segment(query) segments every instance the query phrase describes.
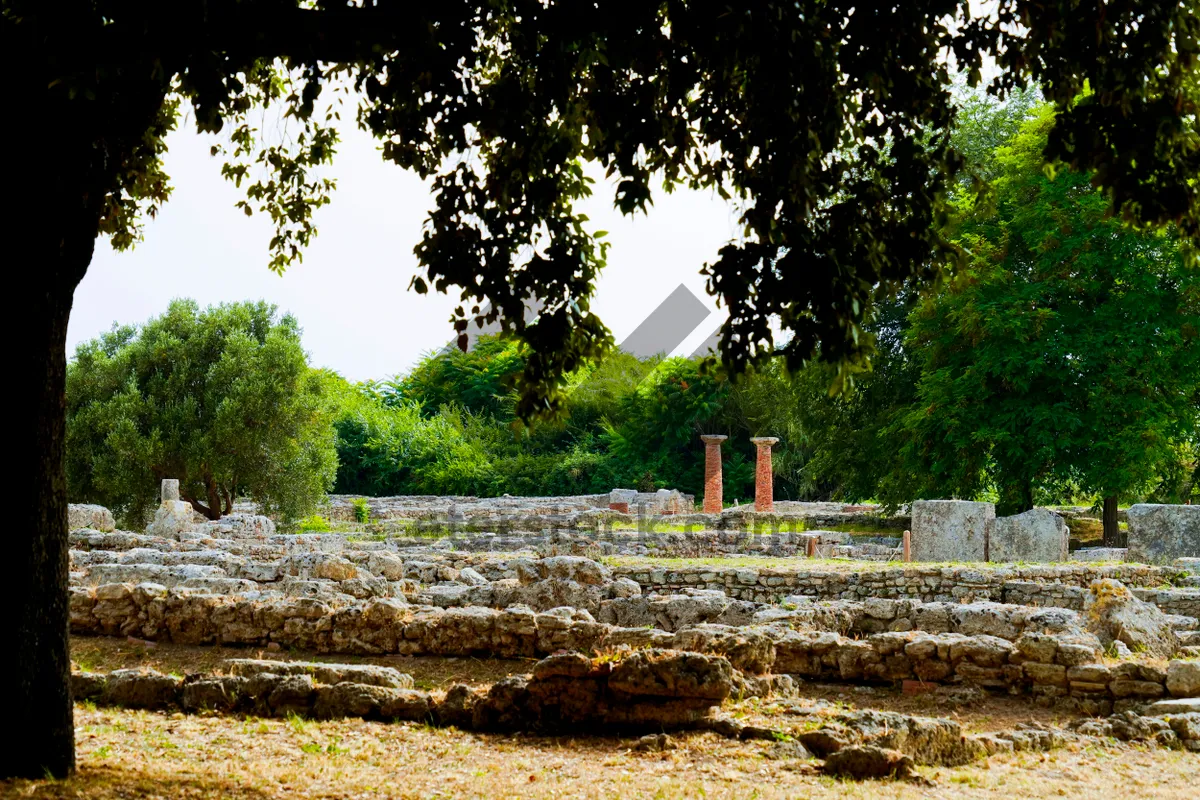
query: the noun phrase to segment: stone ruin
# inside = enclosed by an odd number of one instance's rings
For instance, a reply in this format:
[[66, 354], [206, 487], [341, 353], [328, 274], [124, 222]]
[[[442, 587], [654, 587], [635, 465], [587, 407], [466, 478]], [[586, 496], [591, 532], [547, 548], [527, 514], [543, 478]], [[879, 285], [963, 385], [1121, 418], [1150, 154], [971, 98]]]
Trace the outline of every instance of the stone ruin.
[[1128, 543], [1128, 556], [1130, 560], [1152, 563], [1163, 563], [1182, 558], [1200, 558], [1200, 506], [1139, 504], [1130, 507], [1127, 512], [1129, 530]]
[[[912, 503], [913, 561], [974, 562], [978, 561], [1043, 563], [1062, 562], [1069, 558], [1069, 527], [1062, 515], [1048, 509], [1038, 508], [1013, 516], [996, 518], [993, 504], [958, 500], [921, 500]], [[1129, 549], [1097, 548], [1077, 551], [1075, 557], [1081, 560], [1129, 560], [1134, 562], [1167, 564], [1181, 558], [1200, 558], [1200, 506], [1140, 504], [1128, 509]]]
[[[610, 562], [579, 554], [599, 537], [580, 524], [620, 503], [660, 501], [625, 492], [580, 499], [377, 498], [371, 502], [372, 522], [427, 520], [445, 506], [483, 528], [494, 520], [575, 524], [562, 530], [465, 531], [437, 539], [385, 527], [316, 534], [282, 534], [250, 508], [212, 523], [176, 515], [172, 487], [164, 487], [163, 507], [145, 533], [115, 530], [102, 508], [71, 508], [71, 630], [76, 636], [123, 636], [139, 641], [242, 647], [254, 652], [288, 649], [323, 654], [539, 659], [527, 676], [504, 679], [482, 693], [461, 685], [442, 695], [415, 690], [408, 675], [383, 667], [233, 660], [222, 673], [175, 677], [139, 670], [74, 674], [75, 695], [114, 705], [194, 711], [412, 720], [479, 730], [633, 730], [647, 734], [638, 747], [661, 748], [664, 730], [699, 727], [743, 739], [779, 736], [722, 715], [725, 704], [739, 697], [796, 697], [807, 683], [955, 688], [1020, 696], [1080, 717], [1064, 729], [1024, 728], [987, 736], [966, 736], [956, 722], [867, 711], [828, 715], [799, 741], [801, 750], [825, 759], [830, 774], [895, 774], [910, 763], [963, 764], [990, 752], [1035, 749], [1096, 737], [1114, 737], [1200, 751], [1200, 557], [1155, 564], [1065, 562], [1065, 525], [1059, 516], [1040, 511], [997, 520], [990, 505], [925, 500], [912, 504], [913, 563], [886, 563], [855, 554], [848, 534], [807, 530], [772, 545], [781, 555], [756, 567], [753, 542], [774, 535], [722, 530], [662, 534], [663, 552], [647, 548], [651, 533], [613, 531], [610, 546], [630, 553]], [[682, 549], [691, 538], [700, 558], [740, 554], [733, 564], [668, 562], [654, 556]], [[688, 497], [658, 503], [664, 517], [687, 518]], [[827, 507], [813, 515], [874, 513]], [[809, 543], [834, 559], [808, 559]], [[895, 562], [900, 542], [880, 545]], [[790, 512], [777, 502], [772, 515]]]

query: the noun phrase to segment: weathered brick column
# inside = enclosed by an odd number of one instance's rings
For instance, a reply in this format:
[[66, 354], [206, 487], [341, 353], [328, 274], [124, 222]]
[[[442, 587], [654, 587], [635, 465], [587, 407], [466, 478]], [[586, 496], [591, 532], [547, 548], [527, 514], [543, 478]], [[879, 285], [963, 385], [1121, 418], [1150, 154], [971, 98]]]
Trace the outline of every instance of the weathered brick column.
[[706, 448], [705, 459], [705, 478], [703, 504], [703, 512], [707, 514], [720, 514], [723, 509], [723, 480], [721, 454], [721, 443], [728, 438], [724, 435], [701, 435]]
[[755, 512], [770, 512], [774, 510], [773, 497], [772, 446], [780, 440], [775, 437], [752, 437], [751, 441], [757, 446]]

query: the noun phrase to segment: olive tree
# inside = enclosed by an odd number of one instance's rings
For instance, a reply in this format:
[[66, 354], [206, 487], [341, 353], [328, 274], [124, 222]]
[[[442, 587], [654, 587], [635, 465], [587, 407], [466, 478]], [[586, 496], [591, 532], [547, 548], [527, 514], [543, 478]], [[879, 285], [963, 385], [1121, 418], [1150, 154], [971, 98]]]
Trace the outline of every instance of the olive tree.
[[324, 394], [324, 375], [309, 368], [295, 318], [278, 318], [274, 307], [262, 302], [229, 304], [200, 310], [194, 301], [174, 301], [166, 313], [137, 328], [124, 326], [80, 346], [67, 371], [67, 483], [73, 498], [105, 504], [130, 520], [144, 519], [164, 478], [179, 479], [181, 498], [210, 520], [231, 512], [234, 497], [244, 493], [288, 522], [309, 511], [332, 485], [337, 463], [332, 414]]

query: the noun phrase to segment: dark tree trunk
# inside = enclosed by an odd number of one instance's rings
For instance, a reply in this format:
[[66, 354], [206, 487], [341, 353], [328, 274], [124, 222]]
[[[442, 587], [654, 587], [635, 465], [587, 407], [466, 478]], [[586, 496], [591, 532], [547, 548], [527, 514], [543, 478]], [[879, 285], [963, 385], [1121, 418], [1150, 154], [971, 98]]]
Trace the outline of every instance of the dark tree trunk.
[[214, 505], [211, 499], [209, 500], [210, 504], [208, 507], [195, 498], [191, 498], [181, 494], [181, 498], [192, 506], [192, 508], [209, 520], [217, 520], [221, 518], [221, 513], [219, 501]]
[[160, 56], [131, 48], [107, 51], [111, 61], [91, 63], [96, 36], [92, 15], [63, 13], [28, 3], [29, 10], [0, 22], [0, 72], [10, 77], [5, 100], [9, 115], [0, 127], [0, 150], [6, 154], [5, 211], [0, 220], [6, 251], [10, 369], [8, 452], [13, 471], [6, 509], [11, 526], [5, 565], [17, 606], [15, 624], [0, 665], [7, 702], [5, 724], [10, 733], [0, 751], [0, 777], [66, 777], [75, 766], [73, 712], [70, 688], [65, 392], [67, 327], [75, 290], [89, 267], [103, 216], [148, 187], [131, 178], [153, 160], [150, 132], [165, 133], [160, 114], [174, 68], [164, 68]]
[[1127, 547], [1126, 535], [1119, 529], [1118, 510], [1118, 498], [1114, 496], [1104, 497], [1103, 504], [1102, 520], [1103, 528], [1103, 542], [1105, 547]]
[[10, 457], [15, 467], [8, 508], [14, 536], [9, 537], [6, 572], [17, 581], [12, 591], [18, 603], [14, 649], [3, 659], [12, 676], [5, 682], [13, 715], [7, 720], [12, 735], [0, 750], [0, 778], [12, 776], [40, 777], [69, 775], [75, 767], [73, 709], [70, 691], [67, 508], [65, 461], [65, 410], [66, 336], [74, 289], [90, 261], [96, 229], [62, 237], [61, 219], [42, 219], [39, 226], [59, 233], [56, 251], [15, 277], [15, 304], [26, 318], [20, 326], [21, 340], [12, 350], [15, 366], [9, 380], [19, 389], [8, 396], [17, 407], [8, 413], [20, 423], [10, 426]]

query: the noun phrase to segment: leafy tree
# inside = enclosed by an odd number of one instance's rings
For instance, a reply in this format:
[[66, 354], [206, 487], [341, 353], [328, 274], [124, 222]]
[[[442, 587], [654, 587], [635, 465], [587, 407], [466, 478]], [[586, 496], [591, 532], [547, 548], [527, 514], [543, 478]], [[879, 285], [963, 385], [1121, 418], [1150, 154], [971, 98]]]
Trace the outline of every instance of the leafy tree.
[[525, 362], [520, 344], [513, 340], [490, 336], [481, 338], [469, 352], [452, 348], [425, 358], [406, 376], [387, 382], [382, 390], [386, 403], [416, 402], [426, 413], [434, 413], [445, 404], [456, 404], [469, 411], [511, 420], [516, 400], [514, 388]]
[[915, 402], [897, 426], [904, 443], [889, 494], [896, 501], [932, 495], [970, 496], [994, 486], [1005, 512], [1031, 508], [1038, 493], [1077, 484], [1106, 498], [1106, 542], [1116, 538], [1116, 498], [1149, 490], [1182, 442], [1193, 434], [1200, 407], [1200, 270], [1184, 258], [1175, 233], [1131, 230], [1111, 215], [1103, 193], [1091, 187], [1089, 175], [1063, 167], [1045, 171], [1041, 156], [1055, 127], [1055, 109], [1045, 105], [995, 157], [997, 172], [991, 196], [962, 195], [963, 218], [954, 235], [970, 259], [939, 294], [925, 296], [912, 315], [909, 343], [923, 369]]
[[[725, 433], [728, 422], [720, 418], [731, 389], [730, 382], [722, 371], [705, 369], [700, 362], [683, 358], [671, 358], [664, 361], [623, 400], [619, 417], [606, 425], [603, 437], [617, 464], [622, 485], [644, 490], [671, 487], [698, 494], [703, 488], [704, 448], [699, 436], [704, 433]], [[725, 476], [726, 494], [745, 497], [753, 483], [753, 463], [748, 464], [736, 451], [726, 451]]]
[[[3, 752], [0, 775], [64, 775], [73, 769], [73, 726], [68, 692], [66, 507], [64, 453], [65, 338], [72, 298], [102, 234], [122, 248], [137, 242], [142, 215], [153, 215], [171, 194], [162, 163], [166, 137], [189, 106], [199, 131], [228, 131], [223, 173], [247, 190], [243, 208], [268, 212], [276, 226], [269, 266], [281, 271], [313, 236], [313, 212], [328, 201], [332, 182], [313, 173], [335, 150], [334, 107], [321, 100], [322, 90], [358, 89], [360, 123], [383, 141], [384, 157], [432, 181], [436, 202], [417, 252], [427, 274], [413, 288], [460, 292], [458, 327], [481, 315], [501, 319], [529, 345], [518, 411], [523, 416], [560, 405], [564, 377], [610, 346], [610, 336], [588, 302], [607, 249], [574, 204], [592, 191], [582, 161], [597, 161], [616, 182], [615, 203], [626, 214], [649, 208], [654, 182], [713, 189], [739, 199], [744, 234], [707, 266], [711, 288], [732, 311], [720, 344], [731, 371], [775, 353], [768, 319], [776, 314], [791, 337], [783, 349], [793, 367], [817, 352], [830, 361], [857, 362], [869, 353], [859, 328], [872, 298], [933, 276], [938, 258], [951, 252], [940, 231], [945, 189], [961, 162], [946, 136], [953, 119], [946, 52], [976, 81], [986, 56], [1002, 68], [995, 91], [1034, 80], [1061, 111], [1046, 154], [1092, 174], [1119, 211], [1150, 225], [1176, 221], [1188, 237], [1200, 233], [1194, 70], [1200, 37], [1195, 0], [1149, 0], [1084, 6], [1065, 0], [1035, 4], [1006, 0], [985, 9], [946, 0], [889, 3], [753, 0], [736, 5], [706, 0], [580, 3], [575, 0], [413, 3], [279, 0], [0, 0], [0, 54], [14, 123], [0, 127], [15, 198], [4, 222], [26, 268], [15, 304], [28, 318], [15, 376], [24, 387], [15, 415], [28, 422], [12, 444], [22, 469], [14, 525], [25, 533], [14, 558], [23, 577], [15, 638], [24, 654], [14, 684], [21, 741]], [[295, 129], [277, 141], [255, 127], [258, 109], [279, 104]], [[531, 299], [543, 303], [537, 322], [525, 324], [523, 311]], [[1096, 93], [1074, 103], [1086, 81]]]
[[812, 487], [812, 495], [853, 502], [876, 498], [881, 482], [895, 464], [895, 451], [887, 431], [903, 414], [915, 397], [922, 364], [906, 347], [907, 318], [917, 298], [910, 296], [876, 306], [866, 331], [873, 336], [876, 353], [868, 371], [854, 375], [851, 384], [838, 394], [831, 395], [829, 389], [834, 376], [832, 366], [816, 361], [794, 375], [788, 407], [797, 427], [805, 433], [811, 453], [802, 474]]
[[244, 493], [287, 522], [309, 513], [332, 483], [337, 461], [323, 375], [309, 368], [294, 317], [277, 318], [275, 308], [263, 302], [222, 305], [201, 311], [193, 300], [173, 301], [167, 312], [138, 328], [123, 327], [79, 346], [67, 373], [67, 446], [68, 484], [73, 497], [110, 506], [128, 519], [143, 520], [156, 503], [161, 479], [178, 478], [182, 498], [211, 520], [231, 512], [234, 497]]
[[390, 407], [373, 398], [365, 397], [343, 407], [335, 423], [340, 464], [336, 485], [336, 491], [377, 496], [404, 494], [433, 494], [490, 495], [493, 481], [489, 443], [499, 431], [489, 431], [485, 421], [454, 406], [443, 406], [433, 416], [426, 416], [413, 401]]

